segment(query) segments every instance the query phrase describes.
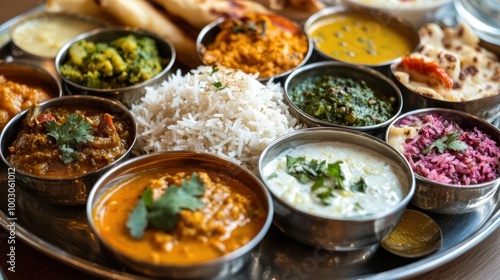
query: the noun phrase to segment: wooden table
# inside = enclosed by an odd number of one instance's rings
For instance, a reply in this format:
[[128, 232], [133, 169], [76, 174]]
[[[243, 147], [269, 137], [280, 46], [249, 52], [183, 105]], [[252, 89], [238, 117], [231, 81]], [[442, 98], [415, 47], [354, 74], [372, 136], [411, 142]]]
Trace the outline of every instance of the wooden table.
[[[498, 252], [500, 252], [500, 230], [498, 230], [469, 251], [446, 264], [422, 275], [411, 278], [411, 280], [452, 279], [463, 279], [486, 280], [500, 279], [500, 257]], [[7, 249], [7, 234], [5, 230], [0, 230], [0, 258], [1, 266], [9, 280], [29, 280], [33, 279], [40, 280], [86, 280], [96, 278], [92, 276], [54, 260], [24, 244], [18, 238], [16, 245], [16, 273], [7, 272], [6, 255], [8, 254]], [[44, 2], [41, 0], [20, 0], [16, 1], [6, 0], [0, 0], [0, 23], [4, 22], [16, 15], [28, 10]]]

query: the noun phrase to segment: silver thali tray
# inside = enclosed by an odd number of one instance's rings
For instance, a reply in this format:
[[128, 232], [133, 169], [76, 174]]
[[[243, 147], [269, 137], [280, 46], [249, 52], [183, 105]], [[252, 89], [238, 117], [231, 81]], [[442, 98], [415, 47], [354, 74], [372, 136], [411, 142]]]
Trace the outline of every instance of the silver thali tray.
[[[265, 280], [278, 279], [398, 279], [418, 275], [442, 265], [467, 251], [500, 227], [500, 189], [488, 203], [471, 213], [459, 215], [449, 215], [428, 213], [440, 226], [443, 232], [443, 247], [432, 255], [418, 259], [406, 259], [390, 254], [380, 247], [376, 248], [370, 257], [366, 258], [358, 253], [335, 253], [304, 245], [286, 236], [273, 226], [252, 256], [250, 263], [230, 279], [261, 279]], [[16, 187], [16, 204], [15, 217], [17, 238], [41, 252], [73, 267], [103, 278], [124, 279], [150, 279], [113, 262], [106, 254], [91, 230], [86, 218], [85, 206], [60, 206], [47, 204], [20, 187]], [[0, 181], [0, 201], [7, 202], [7, 166], [2, 166]], [[6, 203], [1, 203], [0, 208], [0, 225], [5, 228], [12, 218], [8, 212]]]
[[[390, 254], [381, 247], [375, 248], [370, 257], [354, 253], [334, 253], [301, 244], [283, 234], [276, 227], [272, 227], [253, 255], [249, 263], [236, 275], [230, 278], [235, 280], [258, 279], [270, 280], [275, 279], [399, 279], [419, 275], [444, 264], [466, 252], [494, 232], [500, 227], [500, 189], [489, 202], [473, 212], [460, 215], [449, 215], [428, 213], [441, 227], [443, 234], [443, 245], [440, 250], [429, 256], [418, 259], [406, 259]], [[16, 237], [40, 252], [72, 267], [102, 278], [125, 279], [150, 279], [116, 263], [108, 256], [91, 230], [86, 218], [85, 206], [58, 206], [45, 203], [21, 187], [16, 187], [16, 207], [14, 215], [9, 215], [7, 207], [7, 167], [0, 163], [0, 226], [6, 229], [12, 218], [16, 219]], [[10, 57], [10, 43], [8, 39], [0, 40], [0, 59]], [[9, 28], [18, 18], [14, 18], [0, 26], [0, 39], [5, 38]], [[30, 12], [44, 9], [43, 5]]]

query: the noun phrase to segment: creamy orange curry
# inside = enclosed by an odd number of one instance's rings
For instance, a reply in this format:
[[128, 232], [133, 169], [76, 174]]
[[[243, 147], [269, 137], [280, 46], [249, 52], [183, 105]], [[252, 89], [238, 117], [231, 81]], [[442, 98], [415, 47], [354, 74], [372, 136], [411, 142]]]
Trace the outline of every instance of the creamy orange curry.
[[[267, 213], [254, 192], [237, 180], [217, 172], [192, 168], [169, 168], [148, 171], [141, 173], [111, 189], [94, 208], [93, 216], [97, 229], [108, 244], [123, 254], [138, 260], [160, 264], [190, 264], [219, 257], [234, 251], [247, 243], [255, 237], [265, 223]], [[168, 188], [186, 188], [185, 181], [196, 175], [202, 184], [204, 190], [199, 197], [202, 203], [200, 208], [194, 211], [187, 209], [182, 209], [179, 214], [171, 218], [162, 217], [164, 222], [168, 223], [170, 219], [179, 219], [173, 229], [169, 231], [147, 226], [140, 238], [132, 236], [130, 228], [131, 216], [147, 190], [150, 190], [155, 204], [166, 193]], [[171, 200], [178, 204], [182, 198]], [[149, 212], [148, 217], [154, 215]]]

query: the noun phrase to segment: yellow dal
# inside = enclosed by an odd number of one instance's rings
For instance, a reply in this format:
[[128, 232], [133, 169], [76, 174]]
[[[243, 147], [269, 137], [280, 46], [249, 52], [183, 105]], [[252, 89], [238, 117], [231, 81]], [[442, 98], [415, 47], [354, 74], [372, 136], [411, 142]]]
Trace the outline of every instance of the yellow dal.
[[321, 20], [310, 27], [309, 33], [315, 43], [317, 48], [325, 54], [335, 59], [344, 61], [371, 65], [380, 64], [397, 58], [403, 56], [412, 51], [412, 46], [411, 41], [400, 32], [392, 27], [378, 22], [368, 15], [356, 13], [348, 13]]

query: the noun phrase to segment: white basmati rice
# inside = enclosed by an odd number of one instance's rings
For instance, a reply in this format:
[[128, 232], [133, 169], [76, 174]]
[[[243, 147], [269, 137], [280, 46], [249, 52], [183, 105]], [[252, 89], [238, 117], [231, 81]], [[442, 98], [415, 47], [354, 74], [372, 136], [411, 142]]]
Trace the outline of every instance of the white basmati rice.
[[246, 74], [241, 71], [219, 67], [200, 66], [183, 76], [179, 70], [156, 88], [147, 88], [147, 92], [138, 104], [131, 106], [138, 123], [138, 136], [136, 150], [140, 153], [175, 150], [197, 151], [215, 154], [256, 171], [260, 154], [271, 141], [297, 128], [297, 121], [289, 114], [287, 106], [283, 101], [283, 90], [279, 84], [269, 82], [263, 86], [254, 76]]

